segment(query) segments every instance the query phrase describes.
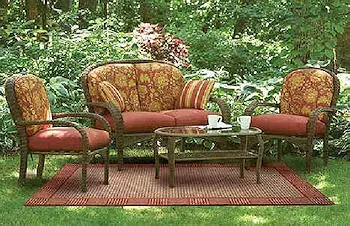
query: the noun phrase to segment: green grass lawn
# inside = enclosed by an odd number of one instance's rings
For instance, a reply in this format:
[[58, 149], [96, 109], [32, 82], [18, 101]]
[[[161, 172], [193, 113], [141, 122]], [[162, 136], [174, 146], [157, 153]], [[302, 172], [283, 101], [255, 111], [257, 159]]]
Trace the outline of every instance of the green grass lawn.
[[[311, 174], [303, 174], [304, 158], [289, 155], [285, 157], [285, 162], [337, 204], [330, 206], [262, 206], [258, 207], [248, 206], [237, 207], [233, 206], [193, 207], [26, 207], [22, 204], [46, 181], [34, 180], [28, 181], [24, 187], [18, 187], [17, 183], [19, 160], [18, 156], [0, 157], [0, 225], [97, 225], [110, 224], [133, 225], [234, 225], [238, 224], [242, 225], [253, 224], [282, 225], [350, 225], [350, 162], [338, 160], [330, 160], [328, 168], [323, 168], [321, 159], [313, 159], [313, 168]], [[49, 179], [67, 162], [77, 162], [77, 158], [50, 156], [47, 160], [43, 178]], [[29, 168], [33, 165], [29, 158]]]

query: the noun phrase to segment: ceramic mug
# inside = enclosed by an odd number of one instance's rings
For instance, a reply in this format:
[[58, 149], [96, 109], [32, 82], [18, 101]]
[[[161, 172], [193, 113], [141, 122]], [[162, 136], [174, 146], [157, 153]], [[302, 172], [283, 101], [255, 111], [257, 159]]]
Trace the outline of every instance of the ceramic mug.
[[246, 130], [250, 128], [251, 118], [251, 116], [241, 116], [237, 118], [237, 121], [240, 125], [242, 130]]
[[216, 115], [208, 115], [208, 124], [210, 128], [214, 128], [218, 127], [218, 123], [222, 122], [222, 116]]

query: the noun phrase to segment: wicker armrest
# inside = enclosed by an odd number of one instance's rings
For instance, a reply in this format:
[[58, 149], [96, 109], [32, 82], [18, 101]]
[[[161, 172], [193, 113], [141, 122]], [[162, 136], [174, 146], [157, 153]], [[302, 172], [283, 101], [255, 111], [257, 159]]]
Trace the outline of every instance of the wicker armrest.
[[85, 118], [89, 118], [93, 120], [97, 120], [101, 122], [104, 128], [107, 132], [111, 133], [111, 129], [107, 120], [103, 117], [97, 114], [93, 113], [88, 113], [84, 112], [80, 113], [74, 113], [68, 112], [70, 113], [53, 113], [52, 116], [55, 120], [55, 118], [74, 117]]
[[17, 121], [16, 123], [21, 126], [40, 125], [50, 124], [61, 127], [67, 126], [68, 127], [72, 127], [76, 129], [80, 134], [82, 138], [82, 144], [83, 150], [84, 152], [88, 150], [88, 138], [86, 132], [83, 128], [83, 127], [78, 124], [74, 122], [59, 120], [38, 120], [34, 121]]
[[276, 103], [259, 102], [255, 102], [251, 104], [245, 109], [244, 114], [245, 115], [252, 115], [254, 111], [256, 108], [261, 106], [270, 107], [280, 108], [280, 105]]
[[315, 134], [316, 130], [316, 124], [318, 117], [321, 113], [326, 113], [328, 117], [328, 124], [330, 120], [332, 115], [338, 111], [334, 108], [328, 107], [319, 107], [315, 109], [311, 112], [311, 113], [308, 120], [307, 124], [307, 128], [308, 134], [313, 135]]
[[209, 100], [210, 101], [215, 103], [218, 104], [219, 107], [222, 115], [223, 117], [223, 121], [226, 123], [230, 123], [231, 121], [231, 113], [229, 105], [223, 100], [219, 98], [213, 97], [211, 96]]
[[118, 133], [123, 134], [124, 126], [123, 120], [121, 112], [119, 108], [113, 104], [109, 103], [95, 102], [88, 102], [87, 105], [91, 107], [99, 107], [107, 109], [108, 113], [109, 112], [115, 123], [116, 133]]

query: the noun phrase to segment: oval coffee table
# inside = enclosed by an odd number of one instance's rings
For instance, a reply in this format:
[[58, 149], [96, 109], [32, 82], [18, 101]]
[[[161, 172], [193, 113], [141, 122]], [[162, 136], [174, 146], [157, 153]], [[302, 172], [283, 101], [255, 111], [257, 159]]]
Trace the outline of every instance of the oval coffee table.
[[[262, 131], [260, 129], [252, 127], [250, 129], [246, 130], [235, 131], [234, 129], [219, 129], [213, 130], [209, 129], [205, 126], [185, 126], [183, 127], [166, 127], [155, 130], [154, 144], [154, 148], [156, 179], [159, 179], [159, 161], [160, 157], [167, 159], [169, 167], [169, 186], [174, 188], [175, 182], [175, 162], [178, 161], [209, 160], [230, 159], [241, 159], [240, 170], [240, 177], [244, 178], [245, 159], [256, 159], [256, 171], [257, 183], [260, 183], [260, 179], [262, 160], [264, 149], [263, 141], [261, 135]], [[233, 136], [238, 136], [244, 138], [242, 149], [238, 150], [226, 150], [222, 151], [218, 150], [212, 151], [203, 151], [183, 152], [175, 153], [175, 144], [177, 140], [190, 137], [195, 138], [220, 137], [220, 138], [227, 139]], [[256, 136], [259, 143], [259, 148], [258, 152], [253, 150], [247, 150], [247, 141], [249, 136]], [[168, 153], [164, 154], [159, 154], [158, 151], [157, 141], [160, 139], [166, 140]]]

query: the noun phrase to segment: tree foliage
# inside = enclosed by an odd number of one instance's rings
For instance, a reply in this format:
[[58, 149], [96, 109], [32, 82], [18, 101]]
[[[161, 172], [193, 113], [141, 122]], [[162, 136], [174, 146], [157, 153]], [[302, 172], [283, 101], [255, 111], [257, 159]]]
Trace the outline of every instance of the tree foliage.
[[[334, 50], [339, 38], [350, 23], [350, 0], [168, 0], [75, 0], [1, 0], [0, 8], [0, 84], [13, 73], [30, 72], [38, 75], [46, 81], [53, 109], [59, 111], [82, 111], [83, 103], [80, 87], [79, 74], [88, 65], [109, 59], [150, 58], [168, 60], [179, 65], [185, 65], [182, 72], [197, 75], [205, 70], [210, 76], [214, 73], [222, 88], [214, 94], [225, 98], [229, 101], [235, 115], [241, 114], [246, 104], [255, 100], [277, 100], [281, 80], [289, 70], [308, 64], [328, 67], [335, 71], [339, 65], [349, 65], [342, 62], [348, 60], [345, 41], [337, 57], [342, 63], [335, 62]], [[8, 149], [16, 143], [14, 129], [4, 97], [3, 86], [0, 90], [0, 125], [3, 129], [0, 133], [0, 150]], [[342, 111], [349, 108], [349, 89], [343, 86], [338, 107]], [[348, 145], [349, 137], [333, 136], [340, 150]], [[344, 120], [337, 120], [338, 125], [345, 125]], [[146, 23], [152, 31], [143, 29]], [[341, 40], [347, 40], [347, 35]]]

